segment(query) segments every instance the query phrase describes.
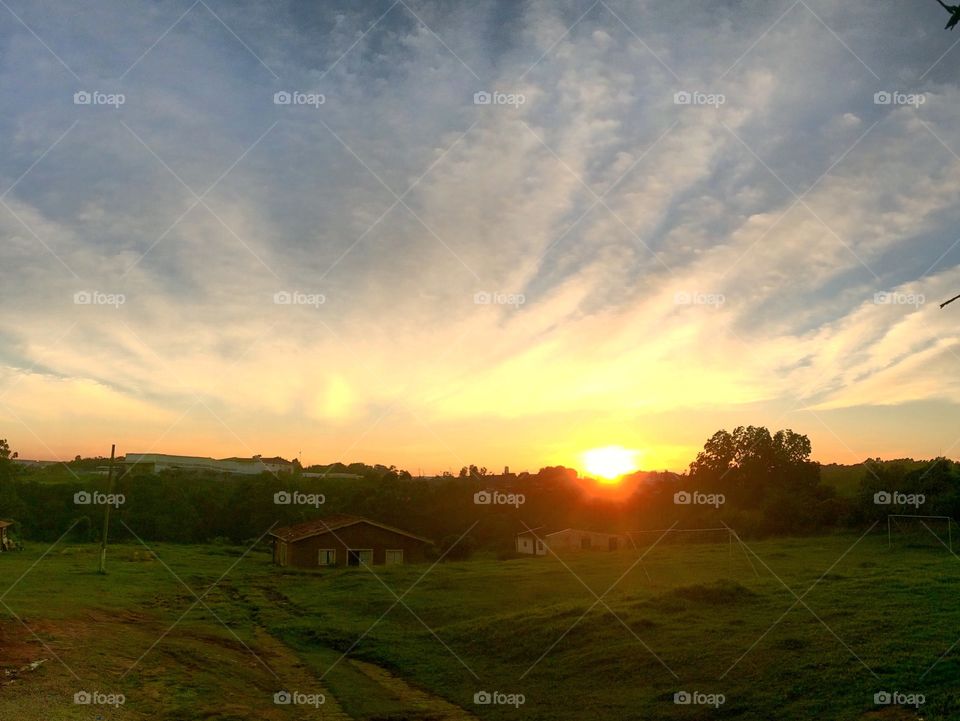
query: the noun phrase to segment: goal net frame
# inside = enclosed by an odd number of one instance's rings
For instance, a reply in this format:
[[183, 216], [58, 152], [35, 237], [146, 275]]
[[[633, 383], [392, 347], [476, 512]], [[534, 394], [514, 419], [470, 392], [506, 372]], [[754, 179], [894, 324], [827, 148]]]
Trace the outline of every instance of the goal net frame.
[[[956, 522], [951, 516], [933, 515], [893, 514], [888, 514], [887, 518], [888, 536], [888, 549], [893, 549], [892, 543], [893, 519], [911, 519], [923, 521], [923, 519], [932, 520], [947, 521], [947, 548], [953, 554], [952, 531], [952, 527]], [[943, 542], [926, 524], [923, 524], [934, 537]]]
[[662, 539], [666, 539], [670, 534], [691, 533], [695, 533], [722, 532], [727, 534], [728, 545], [732, 550], [734, 539], [740, 539], [733, 529], [726, 526], [718, 527], [692, 528], [675, 528], [657, 529], [634, 531], [628, 531], [623, 534], [628, 537], [634, 549], [638, 549], [637, 539], [634, 537], [643, 534], [659, 534]]

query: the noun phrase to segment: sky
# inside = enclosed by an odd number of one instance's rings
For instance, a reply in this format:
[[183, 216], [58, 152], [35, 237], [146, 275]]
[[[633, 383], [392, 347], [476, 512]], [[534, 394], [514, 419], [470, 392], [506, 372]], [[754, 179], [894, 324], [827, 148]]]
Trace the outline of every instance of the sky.
[[3, 0], [0, 7], [0, 434], [25, 458], [57, 459], [135, 451], [222, 456], [279, 455], [312, 463], [364, 461], [432, 474], [474, 463], [496, 470], [579, 464], [584, 450], [609, 444], [635, 450], [640, 468], [681, 470], [716, 429], [752, 424], [807, 433], [820, 462], [855, 462], [868, 458], [960, 456], [960, 306], [937, 307], [960, 291], [960, 93], [955, 79], [960, 35], [942, 30], [948, 15], [934, 2], [565, 0], [298, 2]]

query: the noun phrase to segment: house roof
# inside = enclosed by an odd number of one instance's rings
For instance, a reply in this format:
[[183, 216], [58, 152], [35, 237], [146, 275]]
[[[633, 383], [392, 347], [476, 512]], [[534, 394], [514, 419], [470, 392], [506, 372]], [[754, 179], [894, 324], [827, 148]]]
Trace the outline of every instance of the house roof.
[[362, 517], [345, 514], [337, 514], [272, 531], [270, 535], [287, 542], [295, 542], [318, 535], [326, 533], [334, 533], [340, 529], [360, 523], [364, 523], [427, 543], [433, 543], [428, 539], [385, 524]]
[[[518, 536], [528, 535], [532, 535], [536, 536], [538, 531], [542, 531], [544, 527], [540, 526], [522, 531], [516, 534]], [[541, 533], [540, 535], [546, 535]]]
[[14, 521], [6, 520], [0, 520], [0, 528], [4, 528], [9, 527], [14, 525], [15, 523]]
[[611, 537], [623, 537], [627, 535], [623, 533], [614, 533], [594, 531], [582, 529], [569, 528], [546, 534], [546, 537], [553, 536], [568, 532], [592, 534], [593, 535]]

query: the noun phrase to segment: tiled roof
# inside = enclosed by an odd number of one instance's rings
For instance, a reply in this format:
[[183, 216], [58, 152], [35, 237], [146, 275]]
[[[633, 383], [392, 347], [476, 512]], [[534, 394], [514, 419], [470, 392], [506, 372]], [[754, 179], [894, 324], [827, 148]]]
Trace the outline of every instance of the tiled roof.
[[302, 523], [287, 527], [276, 529], [269, 534], [286, 542], [294, 542], [318, 535], [330, 532], [334, 533], [339, 529], [359, 523], [365, 523], [431, 544], [430, 540], [391, 526], [361, 517], [347, 514], [338, 514]]

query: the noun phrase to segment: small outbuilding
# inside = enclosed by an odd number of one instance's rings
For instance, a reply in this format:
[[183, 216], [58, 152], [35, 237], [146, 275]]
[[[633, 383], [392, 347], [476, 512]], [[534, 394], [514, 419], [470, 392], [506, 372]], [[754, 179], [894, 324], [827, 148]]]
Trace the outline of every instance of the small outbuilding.
[[353, 515], [340, 514], [275, 530], [271, 533], [273, 544], [273, 560], [276, 565], [306, 568], [372, 565], [388, 565], [423, 562], [428, 545], [433, 545], [431, 540], [379, 522]]
[[557, 551], [588, 551], [592, 550], [607, 551], [615, 551], [629, 547], [629, 538], [624, 534], [616, 534], [576, 529], [565, 529], [545, 535], [545, 540], [550, 549]]
[[516, 534], [516, 552], [533, 555], [547, 555], [548, 551], [560, 552], [581, 551], [618, 551], [632, 546], [629, 535], [568, 528], [563, 530], [547, 533], [533, 529]]

